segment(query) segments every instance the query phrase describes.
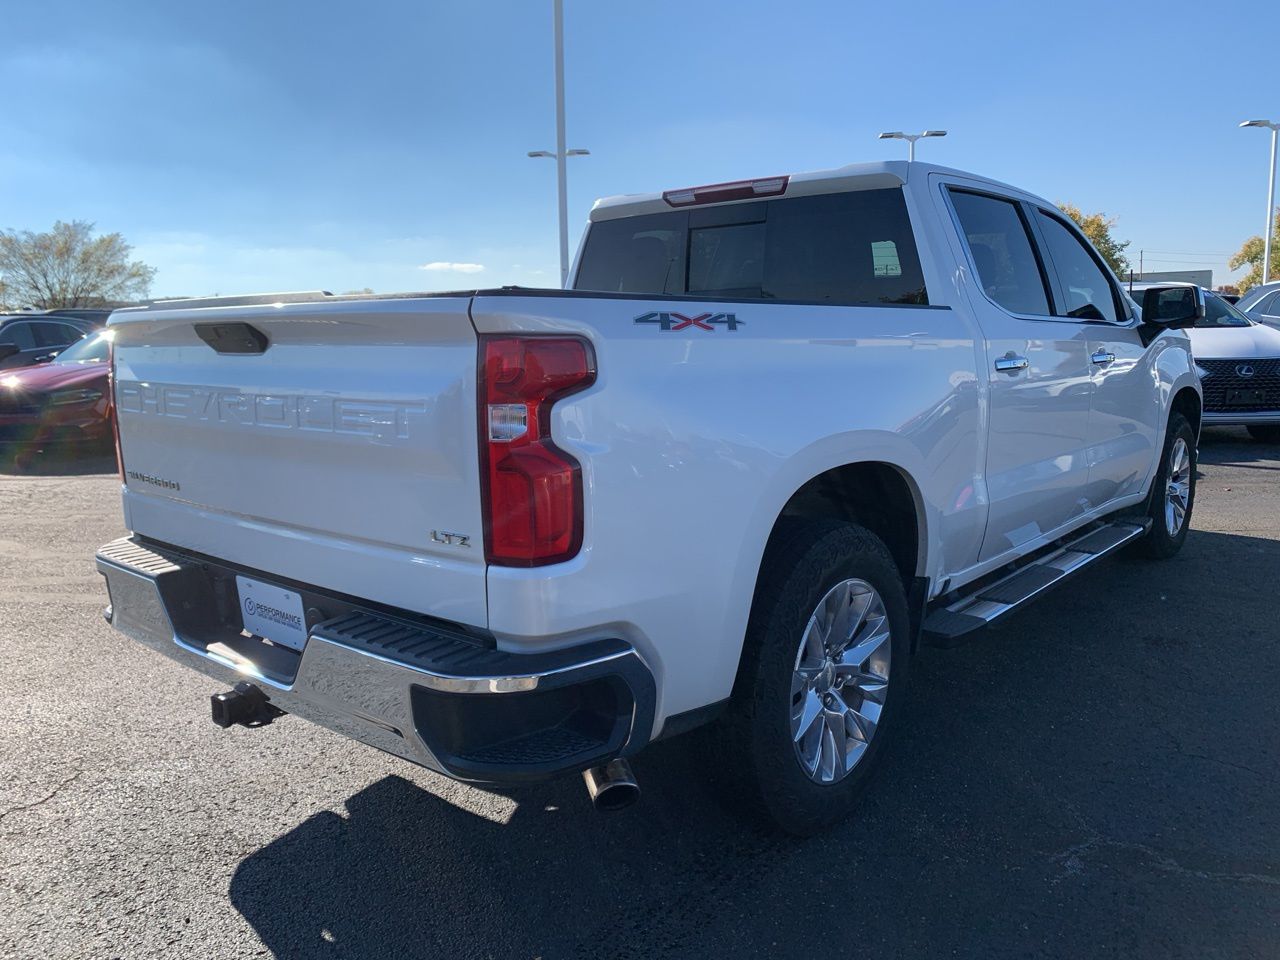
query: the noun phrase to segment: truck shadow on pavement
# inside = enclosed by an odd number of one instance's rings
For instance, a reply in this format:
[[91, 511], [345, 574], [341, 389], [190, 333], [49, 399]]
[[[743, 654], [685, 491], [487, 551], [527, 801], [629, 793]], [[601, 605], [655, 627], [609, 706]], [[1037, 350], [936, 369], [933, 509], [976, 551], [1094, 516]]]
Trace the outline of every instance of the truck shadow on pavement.
[[[397, 776], [386, 777], [348, 799], [346, 816], [322, 812], [245, 860], [232, 878], [231, 901], [278, 957], [558, 957], [585, 954], [623, 957], [657, 931], [715, 910], [718, 888], [734, 882], [738, 869], [779, 842], [725, 817], [703, 784], [684, 740], [653, 746], [636, 768], [647, 794], [641, 804], [609, 817], [592, 812], [580, 778], [571, 777], [509, 793], [519, 804], [508, 822], [498, 823], [457, 806]], [[629, 946], [599, 950], [617, 938]], [[647, 946], [636, 955], [653, 955]]]
[[609, 817], [591, 811], [578, 777], [518, 790], [510, 821], [502, 824], [457, 806], [396, 775], [379, 780], [348, 798], [346, 815], [321, 812], [243, 860], [231, 880], [230, 900], [276, 957], [494, 957], [813, 956], [816, 931], [834, 931], [860, 955], [1040, 955], [1081, 956], [1248, 955], [1271, 950], [1259, 938], [1280, 909], [1280, 808], [1274, 803], [1280, 748], [1280, 714], [1272, 708], [1280, 661], [1271, 602], [1280, 555], [1278, 540], [1193, 531], [1181, 556], [1164, 564], [1105, 563], [960, 650], [923, 652], [913, 663], [908, 709], [884, 768], [853, 819], [823, 836], [801, 841], [758, 832], [728, 813], [707, 784], [694, 743], [682, 738], [652, 746], [634, 764], [645, 795], [637, 806]]

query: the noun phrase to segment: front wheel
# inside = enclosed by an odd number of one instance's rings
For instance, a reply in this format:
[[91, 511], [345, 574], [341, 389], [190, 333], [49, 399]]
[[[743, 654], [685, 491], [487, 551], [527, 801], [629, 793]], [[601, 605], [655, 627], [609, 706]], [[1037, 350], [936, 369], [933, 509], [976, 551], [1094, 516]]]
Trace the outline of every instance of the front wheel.
[[1180, 550], [1187, 536], [1195, 497], [1197, 453], [1195, 435], [1188, 421], [1181, 414], [1174, 412], [1170, 416], [1160, 467], [1153, 482], [1148, 514], [1152, 522], [1152, 528], [1142, 542], [1144, 553], [1154, 559], [1169, 559]]
[[711, 735], [713, 760], [731, 787], [727, 797], [790, 833], [807, 836], [847, 816], [877, 766], [904, 694], [910, 655], [908, 608], [902, 578], [884, 543], [860, 526], [831, 520], [790, 520], [776, 534], [761, 571], [733, 701]]
[[1247, 429], [1251, 437], [1255, 440], [1259, 442], [1271, 444], [1280, 444], [1280, 425], [1267, 424], [1265, 425], [1248, 425]]

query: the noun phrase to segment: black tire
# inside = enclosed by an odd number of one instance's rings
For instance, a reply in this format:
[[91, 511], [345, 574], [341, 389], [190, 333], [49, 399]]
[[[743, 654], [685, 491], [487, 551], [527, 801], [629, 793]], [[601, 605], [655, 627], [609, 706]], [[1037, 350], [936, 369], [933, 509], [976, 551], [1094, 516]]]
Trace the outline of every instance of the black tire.
[[[708, 732], [712, 763], [729, 805], [794, 835], [808, 836], [840, 820], [849, 813], [879, 765], [903, 701], [911, 652], [909, 613], [902, 576], [884, 544], [867, 530], [849, 523], [830, 520], [792, 520], [775, 534], [759, 577], [734, 694], [726, 712]], [[889, 679], [879, 717], [865, 747], [847, 774], [833, 783], [818, 783], [803, 769], [792, 740], [792, 679], [806, 624], [829, 590], [849, 579], [865, 580], [881, 596], [889, 627]]]
[[[1141, 542], [1142, 553], [1150, 559], [1169, 559], [1179, 552], [1185, 540], [1190, 526], [1196, 490], [1197, 455], [1195, 434], [1187, 420], [1180, 413], [1172, 412], [1170, 417], [1159, 469], [1153, 483], [1147, 513], [1152, 522], [1151, 530]], [[1185, 511], [1181, 524], [1175, 532], [1171, 532], [1166, 517], [1166, 497], [1173, 450], [1180, 439], [1185, 444], [1188, 460], [1186, 469], [1188, 488]]]
[[1271, 444], [1280, 444], [1280, 425], [1249, 425], [1247, 429], [1251, 437], [1256, 441]]

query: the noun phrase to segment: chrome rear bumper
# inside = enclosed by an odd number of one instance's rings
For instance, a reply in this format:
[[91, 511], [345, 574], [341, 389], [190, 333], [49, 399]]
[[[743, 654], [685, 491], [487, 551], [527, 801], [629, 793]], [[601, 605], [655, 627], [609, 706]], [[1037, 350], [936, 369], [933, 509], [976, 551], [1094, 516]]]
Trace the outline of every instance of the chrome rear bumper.
[[632, 647], [617, 639], [597, 640], [567, 649], [526, 655], [498, 651], [490, 641], [445, 624], [433, 624], [298, 587], [308, 602], [308, 613], [324, 611], [324, 618], [309, 624], [309, 638], [301, 655], [246, 634], [238, 621], [238, 604], [226, 605], [227, 580], [239, 571], [210, 558], [195, 557], [149, 542], [123, 538], [101, 548], [96, 565], [108, 582], [110, 624], [134, 640], [230, 687], [247, 680], [258, 686], [275, 707], [402, 758], [460, 779], [488, 782], [533, 779], [586, 768], [611, 757], [632, 755], [649, 741], [655, 700], [653, 677]]

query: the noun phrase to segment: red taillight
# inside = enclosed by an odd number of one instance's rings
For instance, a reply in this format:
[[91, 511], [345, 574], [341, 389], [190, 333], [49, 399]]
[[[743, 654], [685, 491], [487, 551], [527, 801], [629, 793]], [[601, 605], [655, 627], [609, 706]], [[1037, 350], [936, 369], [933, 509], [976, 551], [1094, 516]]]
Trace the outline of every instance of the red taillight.
[[668, 205], [676, 207], [783, 195], [787, 188], [790, 176], [782, 176], [744, 181], [739, 181], [666, 191], [662, 195]]
[[119, 475], [122, 483], [127, 482], [124, 469], [120, 434], [118, 412], [116, 407], [115, 394], [116, 372], [114, 338], [108, 338], [108, 407], [107, 414], [111, 421], [114, 439], [115, 449]]
[[550, 433], [550, 411], [555, 401], [592, 385], [596, 375], [592, 346], [581, 338], [482, 336], [479, 393], [481, 468], [485, 514], [486, 559], [494, 565], [537, 566], [568, 560], [580, 550], [583, 533], [583, 497], [579, 463], [553, 444]]

